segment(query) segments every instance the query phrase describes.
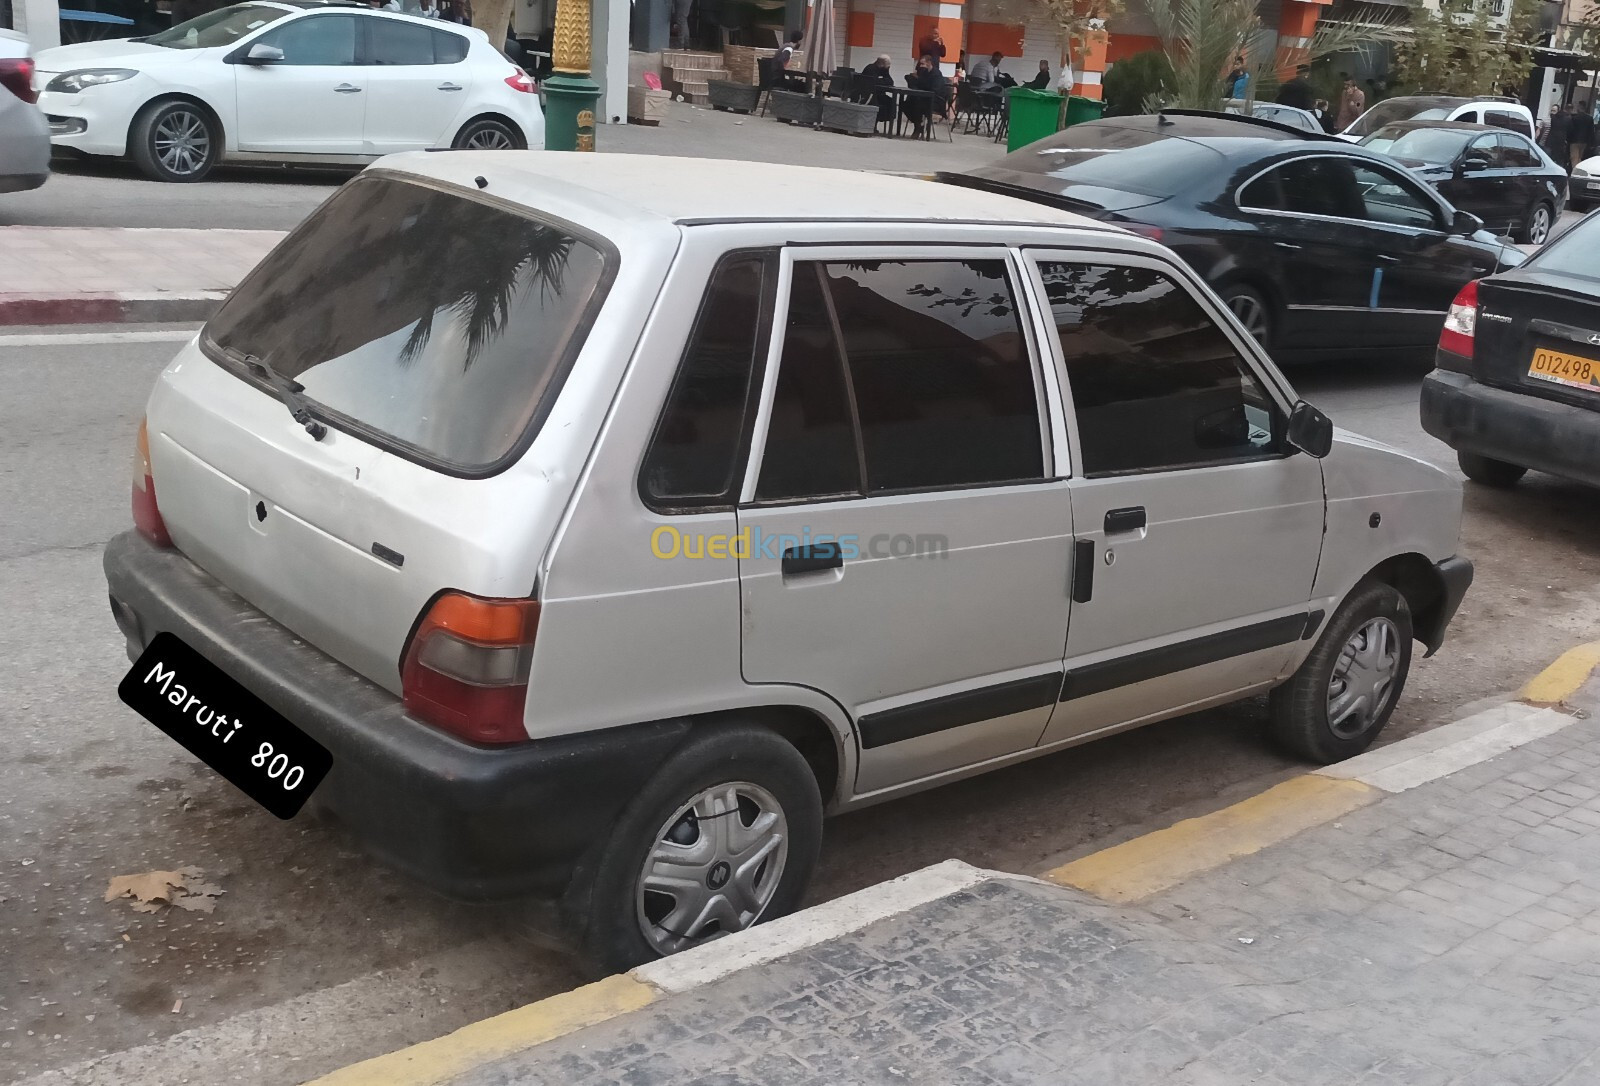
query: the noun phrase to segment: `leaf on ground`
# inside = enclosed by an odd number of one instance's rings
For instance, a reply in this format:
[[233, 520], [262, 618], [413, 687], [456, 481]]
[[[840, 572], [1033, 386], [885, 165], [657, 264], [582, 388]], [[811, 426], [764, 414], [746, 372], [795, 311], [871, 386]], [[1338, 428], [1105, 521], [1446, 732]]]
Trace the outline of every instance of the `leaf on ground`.
[[185, 867], [177, 870], [148, 872], [114, 877], [110, 880], [104, 900], [108, 902], [123, 898], [132, 898], [132, 909], [142, 913], [156, 913], [173, 904], [188, 911], [213, 912], [216, 898], [224, 892], [219, 886], [203, 881], [204, 872], [198, 867]]
[[139, 874], [111, 877], [104, 900], [108, 902], [123, 897], [131, 897], [140, 902], [170, 902], [174, 891], [182, 888], [186, 882], [183, 873], [178, 871], [152, 871]]

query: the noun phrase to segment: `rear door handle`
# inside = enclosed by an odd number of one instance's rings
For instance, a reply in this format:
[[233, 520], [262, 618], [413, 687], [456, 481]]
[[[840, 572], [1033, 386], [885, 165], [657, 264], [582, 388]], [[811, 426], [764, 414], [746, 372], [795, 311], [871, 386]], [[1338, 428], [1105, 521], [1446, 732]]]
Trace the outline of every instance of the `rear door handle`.
[[1277, 248], [1288, 250], [1299, 250], [1303, 247], [1298, 244], [1284, 241], [1273, 242]]
[[1110, 510], [1106, 513], [1104, 521], [1104, 530], [1107, 535], [1119, 533], [1142, 531], [1147, 525], [1147, 515], [1144, 507], [1130, 507]]
[[1391, 264], [1398, 263], [1400, 258], [1394, 255], [1381, 253], [1377, 255], [1377, 259], [1381, 262]]
[[344, 94], [355, 93], [360, 93], [362, 88], [346, 83], [334, 88], [335, 92]]
[[825, 542], [787, 548], [782, 554], [781, 571], [784, 576], [824, 571], [843, 567], [842, 547], [837, 542]]
[[439, 85], [436, 89], [443, 91], [459, 91], [463, 89], [462, 86], [447, 82]]

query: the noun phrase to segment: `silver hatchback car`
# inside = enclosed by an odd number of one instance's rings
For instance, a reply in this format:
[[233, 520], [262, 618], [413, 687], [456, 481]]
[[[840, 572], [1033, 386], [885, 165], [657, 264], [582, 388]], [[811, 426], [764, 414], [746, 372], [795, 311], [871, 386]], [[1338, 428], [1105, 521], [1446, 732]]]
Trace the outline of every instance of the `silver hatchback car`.
[[265, 259], [158, 379], [140, 436], [131, 530], [105, 552], [112, 607], [136, 663], [121, 688], [129, 704], [283, 818], [310, 795], [387, 861], [459, 899], [559, 896], [578, 947], [598, 968], [620, 969], [786, 913], [800, 903], [821, 844], [823, 817], [1267, 690], [1276, 737], [1309, 760], [1340, 760], [1369, 746], [1396, 706], [1416, 643], [1437, 650], [1473, 571], [1456, 553], [1461, 486], [1421, 460], [1342, 432], [1302, 400], [1216, 298], [1171, 252], [1140, 236], [1031, 203], [905, 178], [755, 164], [621, 156], [459, 152], [390, 157], [345, 186]]

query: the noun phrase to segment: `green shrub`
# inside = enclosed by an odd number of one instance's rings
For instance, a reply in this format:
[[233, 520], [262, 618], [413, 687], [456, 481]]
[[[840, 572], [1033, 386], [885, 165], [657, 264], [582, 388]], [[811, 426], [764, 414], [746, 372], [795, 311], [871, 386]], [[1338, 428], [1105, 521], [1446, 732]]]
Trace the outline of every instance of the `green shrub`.
[[1106, 73], [1103, 82], [1103, 92], [1106, 116], [1128, 116], [1143, 113], [1146, 100], [1172, 86], [1173, 68], [1162, 50], [1149, 50], [1115, 62]]

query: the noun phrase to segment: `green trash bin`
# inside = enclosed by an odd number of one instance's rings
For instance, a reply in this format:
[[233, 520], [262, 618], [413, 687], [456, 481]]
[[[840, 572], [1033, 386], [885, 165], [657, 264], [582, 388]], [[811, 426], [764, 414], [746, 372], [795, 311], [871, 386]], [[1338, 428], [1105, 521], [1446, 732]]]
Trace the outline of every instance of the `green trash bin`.
[[1070, 126], [1081, 122], [1102, 119], [1105, 104], [1101, 101], [1081, 96], [1073, 95], [1068, 98], [1064, 126]]
[[1023, 87], [1011, 87], [1006, 92], [1008, 103], [1007, 134], [1008, 153], [1057, 132], [1062, 98], [1058, 93], [1035, 90]]

